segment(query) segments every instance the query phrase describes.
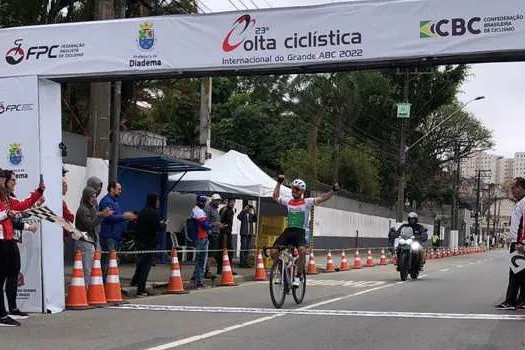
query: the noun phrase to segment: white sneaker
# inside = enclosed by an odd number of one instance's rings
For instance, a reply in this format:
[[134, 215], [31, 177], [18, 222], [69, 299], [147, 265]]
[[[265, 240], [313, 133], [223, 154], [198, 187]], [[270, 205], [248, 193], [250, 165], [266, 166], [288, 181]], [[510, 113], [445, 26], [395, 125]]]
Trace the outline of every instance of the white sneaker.
[[294, 279], [292, 285], [294, 287], [299, 287], [301, 282], [301, 281], [300, 277], [296, 277], [298, 276], [294, 277]]

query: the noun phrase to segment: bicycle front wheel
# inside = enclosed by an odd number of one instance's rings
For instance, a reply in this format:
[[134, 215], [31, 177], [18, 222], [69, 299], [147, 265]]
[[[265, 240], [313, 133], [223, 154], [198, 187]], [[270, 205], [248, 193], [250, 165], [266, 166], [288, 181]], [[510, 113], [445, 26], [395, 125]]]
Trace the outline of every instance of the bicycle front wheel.
[[283, 276], [283, 263], [280, 259], [274, 260], [271, 270], [269, 282], [270, 284], [270, 294], [273, 305], [278, 309], [281, 308], [284, 303], [286, 295], [286, 290], [285, 286], [286, 282], [285, 280], [285, 276]]
[[305, 296], [306, 288], [306, 274], [303, 274], [302, 278], [301, 276], [301, 281], [299, 286], [292, 289], [292, 294], [296, 304], [301, 304], [303, 301]]

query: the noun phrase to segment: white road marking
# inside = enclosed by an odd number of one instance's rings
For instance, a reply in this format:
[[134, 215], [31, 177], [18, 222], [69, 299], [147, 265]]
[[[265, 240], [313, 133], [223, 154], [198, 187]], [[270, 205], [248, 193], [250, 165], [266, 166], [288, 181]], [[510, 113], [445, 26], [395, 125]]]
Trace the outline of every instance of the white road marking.
[[462, 265], [457, 265], [457, 268], [462, 268], [464, 266]]
[[361, 288], [370, 287], [374, 287], [388, 283], [384, 281], [359, 281], [337, 280], [327, 280], [307, 279], [307, 285], [312, 286], [335, 286], [350, 287]]
[[[283, 310], [267, 309], [276, 312], [276, 314], [239, 324], [205, 333], [165, 344], [145, 349], [148, 350], [166, 350], [175, 348], [184, 345], [213, 337], [221, 334], [267, 321], [287, 315], [288, 310]], [[357, 296], [369, 293], [390, 286], [389, 283], [381, 286], [358, 292], [341, 297], [331, 299], [313, 304], [293, 310], [293, 311], [298, 312], [311, 309], [320, 306], [351, 298]], [[130, 309], [133, 304], [127, 304], [125, 305], [110, 307], [117, 309]], [[405, 282], [398, 282], [393, 285], [398, 285]], [[151, 305], [147, 305], [147, 307], [151, 307]]]
[[[124, 305], [117, 308], [123, 309], [146, 310], [165, 311], [188, 312], [227, 313], [264, 314], [268, 314], [276, 317], [267, 317], [258, 320], [267, 320], [286, 315], [336, 316], [359, 317], [383, 317], [400, 318], [451, 319], [474, 320], [500, 320], [521, 321], [525, 320], [525, 315], [497, 314], [470, 314], [448, 313], [430, 313], [408, 312], [368, 311], [334, 310], [312, 310], [312, 308], [321, 304], [325, 305], [325, 301], [317, 304], [297, 309], [289, 309], [281, 310], [269, 308], [249, 308], [227, 307], [184, 306], [156, 305]], [[254, 320], [244, 323], [244, 327], [250, 325], [254, 324]], [[228, 326], [227, 331], [240, 328], [242, 324], [234, 328]], [[215, 330], [213, 335], [218, 335]], [[336, 298], [340, 300], [346, 297]], [[157, 350], [159, 348], [151, 348]], [[255, 323], [264, 322], [260, 321]], [[179, 344], [180, 341], [175, 343]]]
[[441, 272], [446, 272], [450, 270], [450, 268], [447, 268], [439, 270]]

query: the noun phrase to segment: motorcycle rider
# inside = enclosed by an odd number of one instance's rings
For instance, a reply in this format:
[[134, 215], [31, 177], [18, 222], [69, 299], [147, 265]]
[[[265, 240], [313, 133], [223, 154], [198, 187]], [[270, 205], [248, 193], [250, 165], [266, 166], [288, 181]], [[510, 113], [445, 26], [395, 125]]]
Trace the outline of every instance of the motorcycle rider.
[[[402, 228], [407, 227], [412, 228], [414, 236], [415, 241], [418, 241], [421, 245], [428, 240], [428, 229], [422, 225], [418, 223], [418, 215], [414, 212], [410, 212], [407, 219], [407, 223], [401, 225], [397, 231], [396, 238], [400, 236]], [[420, 252], [421, 254], [420, 269], [422, 270], [426, 260], [426, 254], [422, 248]]]

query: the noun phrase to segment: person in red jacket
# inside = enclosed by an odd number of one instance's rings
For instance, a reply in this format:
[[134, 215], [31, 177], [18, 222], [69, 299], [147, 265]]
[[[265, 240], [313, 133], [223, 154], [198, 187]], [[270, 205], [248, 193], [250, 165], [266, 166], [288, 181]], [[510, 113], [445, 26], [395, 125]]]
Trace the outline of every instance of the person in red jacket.
[[[20, 311], [16, 304], [16, 300], [18, 284], [18, 278], [21, 266], [20, 253], [17, 243], [14, 239], [13, 219], [18, 212], [26, 210], [32, 207], [42, 196], [45, 189], [45, 184], [41, 182], [37, 190], [30, 195], [27, 199], [20, 201], [10, 195], [14, 191], [16, 184], [16, 179], [15, 174], [11, 171], [4, 171], [3, 176], [5, 178], [4, 187], [0, 194], [0, 326], [20, 326], [20, 323], [15, 319], [24, 319], [29, 316], [25, 313]], [[6, 312], [3, 292], [4, 284], [9, 307], [9, 314]]]
[[[74, 223], [75, 216], [74, 215], [69, 208], [65, 200], [65, 196], [66, 196], [68, 190], [68, 186], [67, 181], [65, 177], [67, 170], [63, 169], [63, 178], [62, 182], [63, 186], [62, 188], [63, 200], [63, 217], [66, 221], [70, 223]], [[65, 230], [63, 230], [63, 237], [65, 242], [67, 238], [69, 236], [69, 232]]]

